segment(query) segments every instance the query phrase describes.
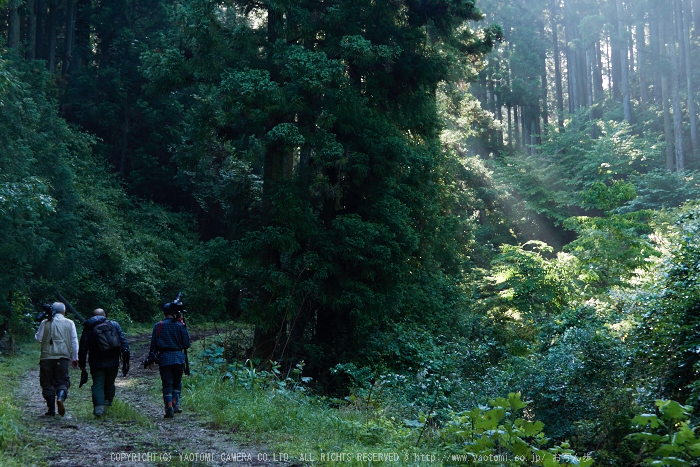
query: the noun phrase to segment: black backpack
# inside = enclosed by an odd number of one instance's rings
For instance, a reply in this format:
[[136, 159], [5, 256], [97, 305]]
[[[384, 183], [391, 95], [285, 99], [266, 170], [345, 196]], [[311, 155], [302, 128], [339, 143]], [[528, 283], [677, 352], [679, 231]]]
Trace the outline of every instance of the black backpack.
[[110, 321], [106, 320], [98, 324], [94, 327], [95, 349], [108, 356], [118, 354], [121, 349], [121, 343], [118, 331], [115, 326], [112, 325]]

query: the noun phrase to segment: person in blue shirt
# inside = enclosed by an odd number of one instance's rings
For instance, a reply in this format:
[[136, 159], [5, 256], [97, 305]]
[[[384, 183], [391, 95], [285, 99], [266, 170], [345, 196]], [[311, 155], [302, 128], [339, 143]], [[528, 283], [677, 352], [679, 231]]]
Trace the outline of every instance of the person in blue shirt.
[[163, 308], [164, 319], [156, 324], [153, 329], [150, 346], [150, 351], [158, 356], [160, 374], [162, 382], [162, 390], [165, 407], [165, 418], [173, 418], [174, 413], [182, 413], [179, 402], [181, 393], [182, 378], [185, 367], [185, 355], [184, 351], [190, 347], [190, 341], [187, 329], [183, 321], [175, 318], [174, 308], [171, 303], [166, 303]]

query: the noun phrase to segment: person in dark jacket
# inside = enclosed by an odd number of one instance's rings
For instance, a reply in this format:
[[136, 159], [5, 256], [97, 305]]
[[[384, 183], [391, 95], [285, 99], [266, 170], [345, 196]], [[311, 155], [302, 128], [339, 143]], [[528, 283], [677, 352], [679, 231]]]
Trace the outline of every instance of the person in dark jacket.
[[187, 329], [183, 322], [174, 318], [174, 314], [171, 303], [166, 303], [163, 308], [165, 319], [155, 324], [151, 338], [150, 351], [158, 356], [160, 374], [162, 382], [162, 390], [165, 407], [165, 418], [173, 418], [174, 413], [182, 413], [179, 402], [181, 393], [182, 377], [185, 367], [185, 355], [183, 351], [190, 347], [190, 341]]
[[[105, 406], [111, 406], [115, 395], [115, 382], [118, 372], [120, 355], [123, 363], [122, 369], [124, 377], [128, 373], [130, 361], [130, 352], [126, 337], [119, 324], [115, 321], [107, 320], [106, 315], [103, 309], [99, 308], [93, 311], [93, 316], [85, 321], [79, 347], [79, 367], [84, 371], [86, 367], [86, 358], [89, 365], [93, 383], [92, 388], [92, 398], [94, 409], [93, 414], [99, 417], [105, 414]], [[95, 327], [107, 321], [117, 330], [121, 347], [120, 351], [112, 354], [106, 354], [97, 347]]]

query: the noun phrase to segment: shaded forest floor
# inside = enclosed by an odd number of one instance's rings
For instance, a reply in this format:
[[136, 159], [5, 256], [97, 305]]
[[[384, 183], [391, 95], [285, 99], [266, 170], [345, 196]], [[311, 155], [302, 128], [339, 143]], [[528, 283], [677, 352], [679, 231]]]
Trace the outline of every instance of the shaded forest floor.
[[189, 465], [290, 466], [291, 464], [266, 460], [264, 447], [240, 445], [232, 439], [233, 432], [217, 429], [205, 414], [192, 413], [188, 410], [185, 390], [181, 404], [184, 412], [176, 415], [174, 419], [165, 419], [158, 372], [142, 368], [141, 362], [147, 353], [150, 335], [129, 336], [132, 358], [131, 369], [127, 377], [118, 376], [114, 406], [110, 407], [104, 417], [96, 418], [92, 413], [91, 380], [79, 389], [80, 370], [72, 370], [65, 416], [45, 417], [46, 406], [40, 392], [38, 366], [22, 376], [18, 382], [17, 402], [26, 417], [25, 422], [45, 447], [45, 460], [49, 466], [76, 466], [115, 465], [143, 466], [164, 465]]

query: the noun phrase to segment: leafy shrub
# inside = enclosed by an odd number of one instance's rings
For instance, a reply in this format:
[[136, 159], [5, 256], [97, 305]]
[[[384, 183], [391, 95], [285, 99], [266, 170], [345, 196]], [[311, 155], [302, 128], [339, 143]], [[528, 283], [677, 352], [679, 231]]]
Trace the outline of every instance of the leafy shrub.
[[652, 455], [643, 458], [646, 464], [657, 466], [686, 466], [697, 465], [697, 460], [700, 456], [700, 440], [697, 436], [697, 426], [690, 418], [694, 408], [690, 406], [685, 406], [671, 400], [656, 400], [657, 414], [639, 414], [632, 420], [642, 431], [628, 435], [629, 439], [642, 442], [643, 451]]
[[532, 421], [517, 415], [529, 406], [529, 402], [522, 401], [520, 393], [510, 393], [507, 398], [499, 397], [490, 402], [491, 407], [480, 406], [468, 411], [454, 414], [441, 431], [444, 440], [443, 449], [450, 454], [462, 454], [466, 455], [463, 459], [485, 466], [493, 460], [495, 464], [505, 466], [518, 466], [528, 462], [538, 465], [552, 466], [572, 464], [584, 467], [592, 465], [594, 461], [590, 456], [577, 456], [566, 443], [546, 448], [548, 441], [543, 432], [544, 424], [540, 421]]
[[647, 367], [646, 376], [642, 378], [649, 388], [660, 388], [662, 397], [669, 398], [697, 407], [700, 400], [700, 383], [697, 376], [697, 369], [700, 364], [700, 355], [697, 351], [700, 341], [700, 212], [698, 204], [694, 201], [679, 209], [658, 216], [658, 248], [662, 255], [657, 261], [653, 273], [629, 302], [644, 304], [633, 308], [630, 304], [630, 315], [637, 323], [632, 335], [633, 345], [637, 352], [636, 363]]
[[559, 441], [570, 440], [578, 452], [616, 450], [620, 441], [628, 432], [629, 424], [635, 405], [632, 394], [624, 389], [629, 369], [627, 362], [629, 354], [623, 342], [582, 313], [578, 315], [580, 324], [588, 320], [592, 321], [589, 327], [566, 327], [551, 335], [552, 342], [547, 350], [524, 357], [514, 357], [506, 362], [500, 375], [502, 386], [519, 390], [533, 402], [529, 410], [534, 418], [545, 423], [547, 435]]

